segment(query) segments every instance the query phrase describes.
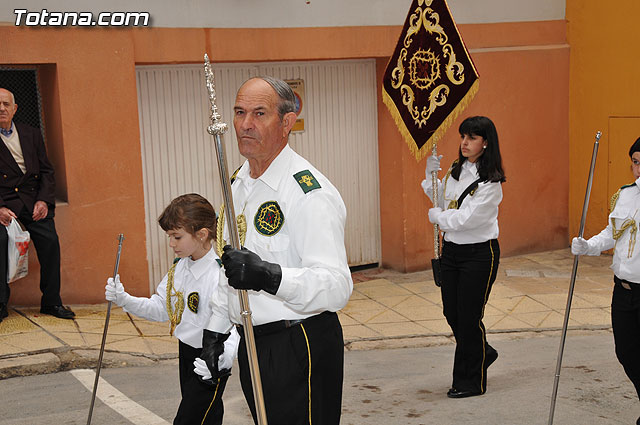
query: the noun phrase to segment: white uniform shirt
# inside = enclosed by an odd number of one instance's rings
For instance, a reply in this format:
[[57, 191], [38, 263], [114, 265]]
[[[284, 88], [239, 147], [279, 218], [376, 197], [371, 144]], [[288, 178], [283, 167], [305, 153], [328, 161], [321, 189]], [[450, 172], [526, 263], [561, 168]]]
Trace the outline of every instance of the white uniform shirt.
[[[291, 320], [302, 319], [327, 311], [337, 311], [347, 304], [353, 288], [344, 241], [344, 230], [346, 218], [346, 208], [339, 193], [329, 180], [287, 145], [258, 179], [251, 179], [249, 165], [246, 160], [236, 175], [232, 188], [236, 216], [245, 213], [248, 227], [244, 246], [266, 261], [279, 264], [282, 269], [282, 280], [275, 296], [263, 291], [248, 291], [253, 324], [258, 325], [285, 319]], [[222, 300], [227, 297], [228, 302], [220, 302], [216, 306], [208, 329], [218, 332], [226, 332], [232, 324], [242, 324], [241, 312], [237, 291], [229, 286], [223, 270], [217, 296]], [[263, 204], [268, 203], [272, 211], [277, 209], [273, 202], [279, 206], [283, 226], [270, 236], [259, 232], [256, 222], [265, 212]], [[321, 187], [305, 192], [302, 186], [309, 187], [293, 176], [304, 170], [309, 170]]]
[[[498, 219], [498, 208], [503, 196], [500, 182], [480, 182], [473, 195], [469, 194], [465, 197], [459, 209], [448, 209], [450, 202], [458, 199], [468, 186], [478, 179], [477, 163], [464, 161], [458, 181], [450, 175], [445, 176], [444, 182], [438, 181], [438, 188], [439, 200], [437, 205], [445, 211], [438, 217], [437, 223], [445, 234], [444, 240], [458, 244], [467, 244], [484, 242], [493, 239], [497, 239], [499, 235]], [[423, 189], [429, 198], [433, 201], [431, 182], [424, 179], [422, 183]]]
[[[619, 230], [626, 220], [634, 220], [636, 227], [640, 218], [640, 177], [632, 186], [626, 187], [621, 190], [616, 204], [608, 219], [608, 226], [597, 235], [588, 240], [589, 248], [588, 255], [600, 255], [601, 252], [615, 247], [611, 268], [616, 276], [621, 279], [640, 284], [640, 248], [637, 241], [632, 241], [632, 231], [631, 226], [625, 230], [617, 241], [613, 238], [613, 220], [615, 220], [615, 228]], [[630, 247], [634, 248], [629, 258]]]
[[[175, 337], [184, 343], [194, 348], [201, 348], [203, 331], [209, 321], [212, 310], [213, 297], [218, 286], [220, 272], [221, 268], [217, 261], [218, 257], [213, 247], [206, 255], [195, 261], [190, 258], [182, 258], [176, 265], [174, 276], [174, 291], [183, 293], [184, 303], [184, 311], [180, 322], [174, 330]], [[148, 320], [157, 321], [169, 321], [166, 305], [166, 287], [168, 276], [166, 274], [151, 298], [128, 296], [122, 306], [125, 311]], [[225, 343], [225, 354], [236, 356], [239, 337], [235, 329]], [[198, 298], [197, 308], [193, 307], [195, 294]], [[175, 307], [175, 296], [172, 300]], [[188, 301], [191, 295], [191, 303]]]

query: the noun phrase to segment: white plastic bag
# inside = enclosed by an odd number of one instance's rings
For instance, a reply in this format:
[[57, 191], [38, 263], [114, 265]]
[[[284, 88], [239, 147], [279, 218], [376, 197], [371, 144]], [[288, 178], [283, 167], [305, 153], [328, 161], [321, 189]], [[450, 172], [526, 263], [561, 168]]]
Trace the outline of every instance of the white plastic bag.
[[12, 282], [28, 275], [28, 248], [30, 240], [30, 235], [28, 231], [24, 230], [16, 219], [13, 219], [8, 226], [6, 226], [8, 237], [8, 257], [7, 278], [7, 282]]

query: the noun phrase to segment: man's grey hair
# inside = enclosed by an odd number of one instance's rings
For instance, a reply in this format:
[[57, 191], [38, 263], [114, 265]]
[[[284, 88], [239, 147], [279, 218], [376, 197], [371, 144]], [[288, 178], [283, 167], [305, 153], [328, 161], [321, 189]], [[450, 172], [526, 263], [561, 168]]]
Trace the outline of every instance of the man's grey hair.
[[277, 78], [269, 76], [260, 76], [255, 78], [261, 79], [270, 85], [279, 96], [278, 113], [281, 120], [287, 112], [296, 112], [296, 105], [294, 92], [286, 82]]

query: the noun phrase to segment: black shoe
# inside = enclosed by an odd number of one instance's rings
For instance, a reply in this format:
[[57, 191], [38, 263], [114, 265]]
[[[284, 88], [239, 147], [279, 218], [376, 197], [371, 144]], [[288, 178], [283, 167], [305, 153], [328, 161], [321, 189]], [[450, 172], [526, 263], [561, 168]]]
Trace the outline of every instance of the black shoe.
[[483, 394], [481, 392], [471, 391], [462, 390], [458, 390], [454, 388], [451, 388], [447, 393], [447, 397], [452, 398], [464, 398], [476, 396]]
[[494, 349], [493, 349], [487, 353], [486, 356], [486, 365], [485, 367], [487, 368], [493, 364], [498, 357], [498, 352]]
[[0, 303], [0, 321], [1, 323], [4, 318], [8, 317], [8, 312], [7, 305], [3, 303]]
[[58, 318], [67, 319], [71, 319], [76, 316], [73, 311], [68, 308], [61, 305], [55, 306], [41, 306], [40, 313], [54, 316]]

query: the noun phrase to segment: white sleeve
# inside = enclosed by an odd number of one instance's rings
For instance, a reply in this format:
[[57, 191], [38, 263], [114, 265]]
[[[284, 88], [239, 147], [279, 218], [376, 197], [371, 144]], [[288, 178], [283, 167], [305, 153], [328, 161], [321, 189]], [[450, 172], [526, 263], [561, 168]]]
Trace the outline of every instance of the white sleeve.
[[221, 268], [219, 272], [220, 274], [217, 288], [213, 293], [211, 300], [210, 300], [212, 312], [209, 322], [205, 329], [219, 333], [228, 333], [233, 326], [229, 318], [228, 306], [231, 289], [229, 285], [223, 269]]
[[433, 185], [431, 180], [426, 179], [421, 182], [421, 186], [424, 192], [431, 201], [434, 207], [442, 207], [444, 197], [442, 191], [443, 186], [442, 182], [438, 178], [437, 182], [438, 200], [438, 205], [434, 205], [433, 198]]
[[588, 251], [586, 255], [595, 256], [599, 256], [601, 252], [612, 248], [615, 246], [615, 240], [613, 237], [613, 229], [611, 223], [611, 213], [609, 216], [609, 224], [598, 234], [587, 240], [589, 246]]
[[240, 340], [240, 336], [235, 326], [231, 328], [230, 335], [224, 343], [224, 352], [226, 356], [231, 356], [231, 359], [236, 359]]
[[292, 218], [291, 228], [294, 229], [291, 235], [293, 246], [289, 249], [294, 249], [300, 259], [300, 267], [282, 267], [282, 280], [276, 296], [288, 302], [292, 308], [304, 314], [326, 311], [337, 311], [346, 305], [351, 295], [353, 284], [348, 264], [344, 239], [344, 230], [346, 218], [346, 210], [342, 201], [337, 194], [324, 190], [307, 194], [301, 205]]
[[137, 316], [148, 320], [161, 322], [169, 320], [169, 319], [166, 309], [166, 290], [167, 276], [166, 274], [162, 281], [158, 286], [155, 293], [150, 298], [142, 297], [137, 297], [129, 295], [122, 306], [123, 310]]
[[442, 212], [438, 218], [437, 223], [443, 231], [462, 231], [475, 228], [488, 223], [497, 218], [498, 207], [502, 199], [502, 192], [501, 183], [480, 183], [474, 194], [465, 197], [462, 204], [459, 209], [449, 209]]

